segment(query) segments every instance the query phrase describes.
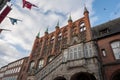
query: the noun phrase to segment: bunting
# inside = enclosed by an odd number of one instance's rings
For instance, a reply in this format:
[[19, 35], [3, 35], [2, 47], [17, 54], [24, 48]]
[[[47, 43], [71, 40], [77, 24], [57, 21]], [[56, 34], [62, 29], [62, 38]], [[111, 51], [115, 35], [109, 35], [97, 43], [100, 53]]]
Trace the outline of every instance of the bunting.
[[0, 34], [3, 30], [6, 31], [10, 31], [12, 30], [4, 29], [0, 29]]
[[9, 17], [11, 23], [13, 26], [16, 22], [17, 25], [17, 21], [23, 21], [21, 20]]
[[38, 7], [37, 6], [25, 0], [23, 0], [23, 9], [25, 7], [31, 10], [32, 6], [34, 7]]
[[11, 10], [11, 7], [9, 6], [7, 6], [0, 15], [0, 23], [1, 23]]

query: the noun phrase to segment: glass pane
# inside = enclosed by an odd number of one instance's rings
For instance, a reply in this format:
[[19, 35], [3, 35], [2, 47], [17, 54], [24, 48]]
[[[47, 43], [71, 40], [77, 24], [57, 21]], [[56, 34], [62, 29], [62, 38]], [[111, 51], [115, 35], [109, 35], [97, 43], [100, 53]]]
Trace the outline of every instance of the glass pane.
[[116, 59], [120, 59], [120, 41], [117, 41], [112, 43], [111, 42], [111, 46], [112, 48]]

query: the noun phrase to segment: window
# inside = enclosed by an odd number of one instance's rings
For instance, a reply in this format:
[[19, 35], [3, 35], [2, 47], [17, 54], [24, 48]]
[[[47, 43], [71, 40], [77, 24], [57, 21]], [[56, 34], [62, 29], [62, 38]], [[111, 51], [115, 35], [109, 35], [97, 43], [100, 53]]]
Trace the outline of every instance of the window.
[[68, 60], [80, 59], [78, 58], [82, 57], [79, 55], [83, 54], [81, 52], [81, 47], [80, 46], [82, 45], [76, 45], [69, 48], [69, 56]]
[[30, 64], [29, 70], [30, 69], [31, 70], [34, 66], [35, 62], [33, 60]]
[[82, 58], [84, 57], [83, 50], [83, 45], [81, 43], [78, 47], [78, 59], [79, 57]]
[[54, 43], [55, 36], [53, 36], [50, 41], [50, 43]]
[[116, 42], [112, 42], [111, 45], [112, 49], [116, 59], [120, 59], [120, 41], [114, 41]]
[[100, 36], [101, 35], [105, 34], [109, 32], [109, 29], [107, 28], [100, 30], [99, 34], [100, 32]]
[[66, 62], [68, 57], [68, 51], [66, 50], [64, 50], [63, 61]]
[[74, 58], [74, 52], [73, 48], [70, 48], [69, 51], [69, 60], [75, 59]]
[[78, 52], [77, 48], [78, 47], [74, 48], [74, 57], [76, 60], [78, 56]]
[[20, 72], [21, 68], [22, 67], [19, 67], [17, 72]]
[[80, 24], [80, 32], [85, 31], [86, 30], [85, 23], [84, 22]]
[[51, 56], [48, 58], [48, 62], [52, 61], [54, 57], [55, 56]]
[[62, 40], [62, 33], [59, 33], [58, 37], [58, 41]]
[[44, 59], [40, 59], [39, 62], [38, 67], [39, 69], [43, 67], [44, 63]]
[[100, 50], [102, 51], [102, 54], [105, 58], [106, 54], [106, 53], [105, 49]]

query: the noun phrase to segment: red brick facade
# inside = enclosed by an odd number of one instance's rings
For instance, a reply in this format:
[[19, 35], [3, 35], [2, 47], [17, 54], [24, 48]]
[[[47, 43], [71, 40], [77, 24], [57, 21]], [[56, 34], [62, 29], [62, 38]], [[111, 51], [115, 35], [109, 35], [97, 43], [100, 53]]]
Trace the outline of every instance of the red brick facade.
[[[113, 80], [112, 77], [117, 73], [115, 72], [120, 71], [120, 63], [119, 59], [117, 60], [116, 61], [115, 56], [113, 50], [111, 46], [111, 43], [115, 41], [120, 41], [120, 34], [114, 34], [116, 35], [111, 35], [109, 36], [98, 40], [97, 42], [99, 49], [100, 53], [99, 54], [101, 59], [103, 72], [102, 74], [104, 75], [104, 80]], [[106, 52], [106, 56], [103, 56], [102, 50], [103, 48]]]

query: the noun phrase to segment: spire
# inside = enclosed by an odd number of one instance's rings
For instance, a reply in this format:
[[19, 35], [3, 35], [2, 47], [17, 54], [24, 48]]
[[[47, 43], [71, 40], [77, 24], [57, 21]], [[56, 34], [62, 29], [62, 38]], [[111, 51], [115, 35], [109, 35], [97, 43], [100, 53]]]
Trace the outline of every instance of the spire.
[[40, 37], [40, 33], [39, 31], [36, 37], [39, 38]]
[[59, 28], [59, 19], [56, 26], [56, 28]]
[[58, 19], [57, 26], [59, 26], [59, 21]]
[[84, 14], [86, 13], [90, 13], [89, 12], [86, 7], [85, 5], [84, 10]]
[[68, 22], [72, 22], [71, 13], [68, 20]]

